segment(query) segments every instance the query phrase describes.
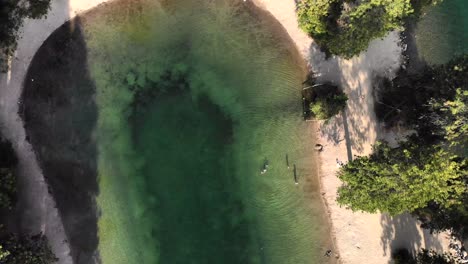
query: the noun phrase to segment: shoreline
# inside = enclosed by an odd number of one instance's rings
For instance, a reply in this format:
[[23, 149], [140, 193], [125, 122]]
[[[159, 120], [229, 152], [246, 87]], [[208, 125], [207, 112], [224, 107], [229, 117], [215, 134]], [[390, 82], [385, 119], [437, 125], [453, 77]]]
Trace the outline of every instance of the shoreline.
[[392, 217], [385, 214], [371, 214], [360, 212], [355, 212], [339, 206], [336, 202], [336, 194], [341, 182], [336, 175], [338, 168], [336, 160], [343, 161], [350, 160], [356, 155], [360, 156], [371, 154], [373, 144], [380, 139], [394, 141], [398, 134], [393, 131], [385, 131], [380, 125], [376, 118], [374, 110], [373, 85], [376, 77], [394, 77], [400, 67], [403, 60], [403, 49], [399, 32], [391, 32], [384, 39], [372, 41], [367, 51], [352, 59], [346, 60], [333, 56], [327, 60], [310, 37], [300, 30], [296, 18], [295, 1], [263, 0], [252, 0], [256, 6], [271, 13], [285, 29], [306, 61], [310, 70], [321, 74], [317, 81], [328, 81], [340, 86], [349, 97], [348, 104], [344, 112], [331, 119], [327, 124], [320, 122], [313, 125], [319, 129], [312, 132], [316, 135], [316, 142], [324, 145], [324, 150], [316, 156], [319, 166], [317, 167], [322, 199], [329, 221], [329, 225], [332, 231], [330, 235], [335, 244], [339, 258], [339, 262], [353, 264], [367, 263], [371, 264], [390, 263], [392, 251], [401, 248], [407, 248], [412, 254], [423, 248], [431, 248], [437, 251], [447, 251], [449, 240], [446, 233], [434, 235], [427, 230], [421, 229], [417, 220], [408, 214]]
[[[305, 80], [310, 70], [310, 62], [304, 54], [306, 53], [305, 45], [312, 45], [312, 40], [306, 36], [302, 39], [311, 41], [304, 41], [302, 51], [299, 49], [298, 44], [292, 37], [290, 33], [278, 19], [263, 5], [259, 1], [263, 0], [254, 0], [246, 3], [248, 5], [248, 9], [257, 14], [261, 19], [266, 20], [263, 22], [272, 23], [271, 27], [275, 33], [275, 36], [280, 37], [283, 41], [291, 43], [290, 51], [296, 62], [301, 65], [302, 75]], [[334, 233], [334, 229], [332, 220], [330, 216], [330, 212], [328, 202], [323, 195], [323, 181], [320, 179], [321, 159], [319, 152], [314, 151], [309, 154], [313, 160], [312, 164], [317, 165], [316, 170], [312, 167], [313, 177], [317, 177], [312, 181], [316, 181], [318, 186], [318, 190], [321, 202], [321, 211], [326, 214], [323, 218], [327, 226], [327, 230], [329, 234], [328, 238], [322, 240], [329, 245], [326, 250], [332, 250], [331, 256], [327, 262], [329, 264], [334, 264], [341, 263], [339, 252], [336, 241], [336, 237]], [[320, 123], [313, 121], [308, 125], [309, 129], [306, 133], [312, 136], [320, 127]], [[315, 137], [312, 142], [314, 144], [320, 141]]]
[[[253, 6], [257, 11], [255, 12], [264, 12], [263, 19], [266, 17], [270, 20], [275, 20], [273, 27], [281, 36], [285, 41], [289, 41], [292, 45], [294, 50], [292, 51], [293, 55], [298, 62], [303, 65], [302, 69], [304, 80], [311, 69], [310, 60], [306, 56], [309, 52], [308, 46], [312, 45], [313, 41], [304, 33], [298, 28], [286, 28], [284, 24], [280, 22], [280, 19], [285, 22], [286, 17], [278, 17], [277, 13], [273, 14], [268, 8], [268, 6], [262, 2], [264, 0], [253, 0], [246, 3], [250, 6]], [[323, 182], [320, 176], [321, 174], [321, 159], [319, 152], [313, 151], [310, 156], [314, 161], [312, 163], [317, 165], [314, 175], [318, 184], [318, 190], [321, 202], [322, 208], [321, 210], [326, 214], [324, 218], [326, 222], [329, 236], [326, 240], [331, 246], [327, 249], [332, 250], [331, 257], [327, 263], [342, 263], [334, 232], [333, 222], [330, 215], [330, 211], [327, 199], [323, 195]], [[315, 135], [317, 130], [320, 129], [320, 123], [315, 121], [310, 122], [308, 134]], [[317, 143], [319, 139], [314, 137], [313, 144]], [[283, 4], [278, 8], [281, 9], [288, 7]], [[293, 38], [294, 35], [299, 36], [299, 40]]]

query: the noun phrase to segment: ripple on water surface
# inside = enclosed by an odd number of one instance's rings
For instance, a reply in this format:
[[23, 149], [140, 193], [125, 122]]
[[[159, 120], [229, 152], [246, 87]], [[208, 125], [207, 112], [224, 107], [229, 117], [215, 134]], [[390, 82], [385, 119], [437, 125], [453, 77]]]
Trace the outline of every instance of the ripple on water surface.
[[[332, 260], [323, 257], [323, 252], [330, 247], [329, 233], [320, 198], [311, 147], [313, 135], [310, 125], [302, 121], [300, 89], [304, 74], [301, 61], [274, 20], [245, 3], [223, 0], [201, 1], [165, 1], [116, 1], [81, 16], [81, 24], [85, 37], [90, 75], [95, 84], [97, 119], [94, 134], [97, 144], [97, 168], [99, 180], [99, 251], [104, 264], [137, 263], [237, 263], [327, 263]], [[294, 184], [293, 165], [297, 167], [299, 185]], [[259, 173], [268, 164], [267, 173]]]
[[441, 3], [433, 7], [428, 8], [427, 12], [417, 24], [416, 35], [416, 42], [420, 56], [426, 61], [431, 64], [442, 64], [447, 62], [454, 57], [460, 55], [468, 53], [468, 1], [464, 0], [446, 0]]

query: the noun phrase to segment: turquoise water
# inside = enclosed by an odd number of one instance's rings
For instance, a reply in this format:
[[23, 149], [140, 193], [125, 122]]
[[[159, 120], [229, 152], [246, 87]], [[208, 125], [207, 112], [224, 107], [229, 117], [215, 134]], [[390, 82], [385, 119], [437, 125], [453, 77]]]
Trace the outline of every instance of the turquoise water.
[[455, 56], [468, 53], [468, 1], [464, 0], [444, 0], [442, 3], [434, 7], [428, 8], [426, 13], [418, 24], [416, 32], [416, 41], [419, 53], [422, 58], [431, 64], [440, 64], [445, 63]]
[[[99, 251], [104, 264], [135, 263], [279, 263], [333, 263], [322, 254], [331, 247], [328, 228], [319, 193], [313, 154], [313, 127], [302, 120], [300, 89], [304, 76], [303, 63], [272, 19], [249, 8], [243, 3], [224, 0], [155, 2], [143, 1], [115, 2], [82, 17], [91, 75], [95, 82], [98, 119], [95, 134], [98, 144], [98, 168], [100, 193], [97, 199], [101, 213], [99, 221]], [[298, 185], [294, 184], [293, 165], [297, 166]]]

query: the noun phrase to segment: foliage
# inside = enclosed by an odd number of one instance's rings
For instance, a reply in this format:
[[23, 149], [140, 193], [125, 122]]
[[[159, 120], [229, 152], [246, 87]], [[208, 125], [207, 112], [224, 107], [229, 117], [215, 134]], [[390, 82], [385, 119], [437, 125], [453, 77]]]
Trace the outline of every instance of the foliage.
[[468, 115], [467, 105], [468, 99], [468, 76], [466, 72], [468, 68], [468, 56], [465, 55], [455, 59], [445, 65], [427, 67], [417, 74], [409, 74], [405, 71], [401, 71], [393, 81], [384, 81], [378, 93], [379, 97], [376, 104], [376, 112], [379, 119], [391, 127], [397, 120], [407, 127], [416, 130], [419, 136], [425, 140], [427, 144], [441, 144], [449, 151], [465, 158], [468, 157], [468, 127], [467, 123]]
[[404, 69], [400, 70], [394, 80], [384, 80], [378, 88], [378, 97], [375, 105], [377, 117], [382, 121], [391, 126], [397, 121], [401, 122], [408, 127], [416, 129], [421, 136], [426, 137], [439, 136], [442, 140], [445, 128], [441, 127], [437, 120], [442, 112], [436, 113], [437, 104], [442, 105], [447, 101], [454, 101], [458, 90], [462, 93], [467, 90], [468, 78], [466, 72], [468, 68], [468, 56], [464, 55], [455, 59], [444, 65], [434, 66], [427, 66], [418, 73], [410, 74]]
[[341, 91], [335, 86], [329, 85], [325, 85], [325, 89], [321, 89], [321, 90], [317, 88], [314, 92], [314, 96], [309, 105], [310, 110], [313, 116], [318, 119], [328, 119], [336, 115], [345, 108], [348, 97]]
[[47, 238], [41, 234], [25, 237], [19, 237], [11, 235], [5, 241], [1, 243], [4, 253], [0, 259], [2, 264], [49, 264], [54, 263], [58, 260], [52, 252], [48, 244]]
[[312, 1], [302, 1], [299, 3], [297, 12], [298, 16], [298, 20], [301, 27], [304, 31], [314, 36], [318, 36], [325, 35], [328, 33], [330, 27], [332, 27], [334, 22], [333, 20], [329, 21], [328, 17], [339, 15], [337, 14], [333, 14], [333, 6], [336, 6], [340, 4], [340, 0], [324, 0]]
[[[5, 264], [47, 264], [55, 262], [55, 257], [48, 246], [46, 238], [41, 235], [37, 235], [29, 237], [19, 237], [12, 235], [0, 238], [0, 263]], [[16, 176], [14, 171], [18, 161], [12, 145], [9, 141], [7, 141], [0, 137], [0, 209], [10, 209], [14, 206], [16, 191]]]
[[442, 135], [454, 152], [458, 152], [468, 158], [467, 150], [468, 152], [468, 89], [457, 88], [454, 100], [435, 99], [431, 99], [429, 103], [432, 111], [431, 119], [431, 123], [440, 130]]
[[0, 168], [0, 208], [5, 208], [12, 209], [12, 208], [14, 204], [14, 199], [16, 192], [16, 178], [14, 174], [13, 173], [12, 169], [8, 168]]
[[[459, 164], [464, 175], [462, 180], [466, 183], [468, 151], [467, 105], [468, 99], [468, 76], [466, 72], [468, 68], [468, 56], [464, 55], [455, 59], [444, 65], [434, 66], [426, 66], [421, 72], [414, 74], [408, 74], [405, 70], [401, 71], [393, 81], [384, 81], [377, 100], [376, 108], [377, 116], [388, 125], [393, 125], [396, 120], [407, 127], [416, 131], [420, 141], [418, 144], [421, 149], [426, 149], [431, 145], [434, 151], [427, 155], [433, 155], [438, 150], [442, 150], [452, 157], [458, 157], [453, 160]], [[413, 212], [423, 222], [422, 226], [433, 231], [440, 231], [449, 230], [461, 237], [468, 237], [468, 195], [465, 191], [460, 197], [456, 198], [458, 202], [451, 204], [442, 204], [431, 200], [426, 206], [417, 209]]]
[[17, 160], [16, 155], [10, 142], [7, 141], [0, 138], [0, 208], [6, 208], [10, 209], [13, 207], [15, 198], [16, 190], [16, 178], [14, 172], [15, 168], [17, 164]]
[[392, 256], [394, 264], [455, 264], [457, 263], [453, 257], [453, 256], [447, 253], [439, 254], [432, 250], [422, 249], [414, 259], [406, 249], [398, 249]]
[[22, 7], [26, 9], [26, 14], [28, 18], [37, 19], [38, 19], [46, 15], [50, 7], [50, 0], [30, 0], [26, 2], [28, 3], [23, 4], [24, 6]]
[[433, 146], [420, 145], [416, 138], [410, 138], [407, 142], [402, 142], [398, 148], [391, 148], [388, 144], [381, 142], [374, 146], [374, 153], [367, 157], [359, 157], [342, 167], [337, 176], [345, 183], [338, 189], [338, 204], [347, 206], [353, 210], [360, 210], [373, 213], [380, 211], [394, 215], [406, 212], [412, 212], [417, 209], [426, 207], [429, 202], [434, 202], [444, 207], [460, 204], [461, 198], [466, 191], [465, 178], [467, 174], [467, 162], [454, 155], [447, 152], [441, 148]]
[[454, 258], [449, 254], [445, 253], [443, 254], [439, 254], [436, 252], [432, 250], [428, 250], [424, 249], [420, 252], [419, 252], [416, 258], [416, 263], [419, 264], [455, 264], [456, 262]]
[[422, 223], [421, 226], [424, 228], [428, 229], [432, 232], [438, 232], [448, 230], [450, 230], [452, 234], [461, 239], [468, 237], [468, 228], [465, 227], [468, 222], [468, 196], [466, 193], [463, 198], [461, 203], [448, 207], [443, 207], [435, 203], [430, 203], [427, 207], [420, 209], [416, 210], [414, 213]]
[[302, 0], [298, 5], [297, 15], [300, 27], [307, 33], [312, 36], [317, 43], [328, 53], [339, 55], [345, 58], [350, 58], [366, 50], [370, 42], [375, 39], [384, 37], [389, 31], [401, 28], [404, 23], [404, 19], [413, 14], [415, 9], [419, 11], [422, 5], [426, 5], [434, 2], [430, 0], [370, 0], [358, 1], [336, 0]]
[[0, 245], [0, 261], [7, 259], [5, 258], [11, 253], [7, 250], [4, 250], [2, 245]]
[[40, 18], [46, 14], [50, 5], [50, 0], [0, 0], [0, 70], [5, 71], [8, 57], [12, 55], [16, 48], [18, 31], [21, 27], [25, 18], [30, 18], [35, 19]]

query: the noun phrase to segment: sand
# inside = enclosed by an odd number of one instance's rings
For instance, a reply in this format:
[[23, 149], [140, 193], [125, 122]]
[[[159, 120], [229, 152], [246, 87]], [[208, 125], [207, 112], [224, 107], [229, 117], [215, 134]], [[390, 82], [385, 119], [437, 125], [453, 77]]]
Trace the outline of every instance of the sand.
[[9, 72], [0, 74], [0, 117], [1, 131], [6, 138], [12, 141], [19, 159], [18, 183], [19, 199], [17, 208], [21, 211], [21, 222], [17, 224], [21, 232], [44, 233], [48, 238], [53, 251], [59, 259], [58, 263], [73, 263], [69, 254], [70, 250], [61, 220], [53, 198], [48, 191], [45, 181], [35, 155], [30, 144], [26, 141], [23, 123], [18, 114], [18, 105], [27, 69], [34, 55], [40, 46], [53, 31], [80, 12], [88, 10], [108, 0], [52, 0], [51, 9], [45, 18], [38, 20], [26, 20], [21, 30], [21, 38], [18, 42], [18, 47], [12, 60]]
[[292, 39], [308, 64], [310, 69], [321, 74], [318, 81], [330, 81], [340, 86], [349, 97], [348, 104], [344, 112], [331, 120], [328, 124], [320, 123], [317, 133], [317, 142], [324, 145], [324, 151], [320, 153], [320, 165], [319, 172], [322, 192], [329, 216], [332, 232], [338, 252], [333, 252], [340, 257], [341, 263], [358, 264], [376, 264], [389, 263], [392, 251], [399, 248], [406, 248], [411, 252], [415, 252], [421, 248], [432, 248], [438, 251], [447, 250], [449, 241], [447, 233], [432, 235], [426, 230], [420, 229], [418, 221], [408, 214], [395, 217], [391, 217], [385, 214], [371, 214], [351, 211], [340, 207], [336, 202], [336, 194], [341, 182], [336, 176], [338, 168], [336, 159], [345, 162], [351, 159], [356, 155], [367, 155], [371, 153], [373, 144], [379, 139], [393, 140], [397, 133], [384, 131], [377, 121], [374, 111], [374, 100], [372, 94], [373, 81], [376, 76], [383, 76], [392, 77], [400, 66], [402, 50], [400, 44], [398, 32], [392, 32], [382, 40], [376, 40], [371, 43], [367, 51], [349, 61], [336, 57], [325, 60], [324, 54], [319, 51], [312, 39], [299, 29], [296, 17], [294, 0], [255, 0], [254, 4], [270, 12], [281, 23]]

